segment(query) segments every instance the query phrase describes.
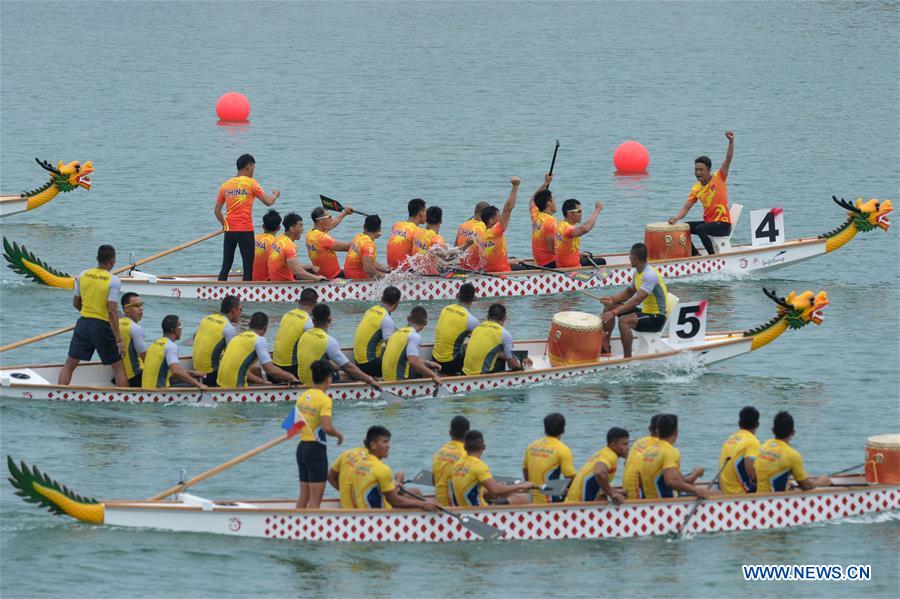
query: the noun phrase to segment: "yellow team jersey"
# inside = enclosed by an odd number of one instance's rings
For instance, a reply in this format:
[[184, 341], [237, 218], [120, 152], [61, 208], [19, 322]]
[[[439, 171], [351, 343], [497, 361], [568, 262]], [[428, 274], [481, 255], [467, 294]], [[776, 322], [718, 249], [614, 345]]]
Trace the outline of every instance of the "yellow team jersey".
[[296, 401], [295, 406], [301, 414], [306, 424], [300, 431], [300, 441], [317, 441], [326, 444], [326, 434], [320, 425], [322, 417], [332, 416], [332, 401], [331, 397], [319, 389], [311, 388], [301, 392]]
[[622, 481], [623, 489], [629, 499], [639, 498], [641, 493], [640, 486], [639, 466], [646, 452], [660, 440], [656, 437], [648, 435], [637, 440], [631, 446], [623, 468], [623, 474]]
[[[641, 498], [652, 499], [673, 497], [678, 494], [664, 482], [664, 470], [671, 468], [680, 469], [680, 451], [669, 443], [659, 438], [656, 443], [648, 448], [644, 453], [638, 467], [638, 474], [640, 481]], [[637, 498], [629, 495], [629, 499]]]
[[338, 473], [338, 488], [340, 495], [340, 508], [351, 509], [356, 507], [353, 497], [353, 490], [352, 486], [354, 470], [359, 463], [368, 456], [368, 450], [364, 447], [350, 448], [341, 453], [331, 466], [331, 469]]
[[650, 270], [654, 271], [658, 279], [658, 283], [653, 292], [648, 295], [639, 306], [641, 312], [645, 314], [668, 315], [668, 294], [666, 286], [662, 276], [656, 268], [647, 265], [642, 272], [636, 272], [631, 286], [636, 290], [640, 290], [643, 282], [644, 275]]
[[[739, 494], [756, 492], [756, 481], [748, 475], [747, 467], [756, 459], [760, 445], [759, 441], [753, 433], [744, 429], [740, 429], [729, 437], [723, 445], [720, 456], [719, 466], [721, 470], [720, 479], [720, 489], [727, 494]], [[723, 468], [726, 458], [730, 458], [729, 463]]]
[[447, 506], [452, 505], [449, 492], [449, 484], [452, 477], [454, 463], [467, 455], [462, 441], [452, 440], [439, 449], [433, 456], [432, 467], [435, 498], [439, 505]]
[[369, 454], [358, 463], [354, 469], [352, 483], [354, 501], [357, 508], [362, 509], [391, 509], [390, 504], [385, 500], [385, 495], [396, 488], [393, 478], [393, 474], [390, 468], [374, 455]]
[[758, 456], [754, 463], [757, 479], [757, 493], [781, 492], [787, 490], [788, 480], [791, 474], [798, 483], [808, 478], [803, 466], [803, 461], [800, 453], [784, 441], [772, 438], [768, 440], [759, 447]]
[[[527, 472], [529, 481], [538, 488], [550, 480], [562, 478], [573, 478], [576, 474], [572, 452], [559, 438], [546, 436], [532, 442], [525, 451], [522, 468]], [[535, 488], [531, 493], [533, 503], [548, 503], [548, 498]], [[563, 501], [561, 497], [553, 501]]]
[[488, 466], [479, 458], [470, 455], [466, 455], [453, 464], [451, 480], [453, 506], [473, 506], [486, 505], [482, 483], [487, 480], [493, 478]]
[[382, 322], [388, 315], [387, 309], [380, 305], [371, 307], [367, 310], [356, 329], [353, 346], [354, 358], [357, 364], [362, 364], [374, 361], [382, 357], [386, 340], [382, 336]]
[[80, 312], [81, 317], [100, 319], [107, 322], [109, 318], [108, 311], [109, 292], [113, 277], [112, 272], [99, 268], [92, 268], [81, 273], [78, 278], [78, 283], [82, 306]]
[[442, 309], [435, 330], [435, 339], [433, 351], [433, 359], [439, 362], [449, 362], [461, 355], [463, 350], [463, 344], [470, 334], [468, 323], [471, 314], [466, 308], [458, 304], [453, 304]]
[[134, 346], [131, 334], [131, 326], [134, 322], [128, 317], [121, 317], [119, 320], [119, 326], [120, 334], [125, 350], [125, 354], [123, 357], [123, 364], [125, 368], [126, 378], [131, 379], [143, 369], [143, 361]]
[[142, 388], [147, 389], [165, 388], [170, 387], [170, 382], [171, 374], [165, 353], [169, 339], [165, 337], [161, 337], [148, 346], [142, 374]]
[[409, 337], [417, 332], [412, 326], [406, 326], [399, 329], [392, 334], [386, 345], [382, 361], [382, 366], [383, 380], [386, 382], [408, 379], [410, 376], [410, 366], [408, 361], [407, 352]]
[[472, 332], [465, 354], [463, 369], [463, 373], [470, 376], [490, 372], [495, 366], [498, 354], [502, 351], [503, 335], [503, 326], [493, 321], [485, 321], [478, 325]]
[[311, 366], [314, 362], [325, 358], [328, 339], [328, 335], [326, 331], [322, 329], [314, 327], [303, 334], [297, 343], [296, 350], [298, 369], [298, 377], [303, 385], [313, 385]]
[[597, 464], [601, 462], [607, 466], [609, 472], [608, 479], [611, 485], [617, 469], [618, 455], [607, 446], [596, 452], [578, 471], [569, 488], [565, 502], [584, 502], [605, 500], [606, 496], [593, 473]]
[[297, 364], [297, 343], [306, 330], [307, 324], [310, 320], [310, 314], [298, 307], [286, 313], [281, 319], [275, 339], [272, 357], [274, 364], [282, 368], [287, 368]]
[[252, 331], [244, 331], [233, 338], [223, 353], [217, 376], [217, 386], [222, 387], [242, 387], [247, 386], [247, 373], [258, 358], [256, 350], [257, 334]]
[[193, 368], [204, 373], [210, 373], [218, 369], [222, 354], [226, 345], [224, 332], [229, 321], [224, 315], [217, 313], [208, 315], [201, 320], [194, 338], [194, 342], [192, 351], [193, 357]]

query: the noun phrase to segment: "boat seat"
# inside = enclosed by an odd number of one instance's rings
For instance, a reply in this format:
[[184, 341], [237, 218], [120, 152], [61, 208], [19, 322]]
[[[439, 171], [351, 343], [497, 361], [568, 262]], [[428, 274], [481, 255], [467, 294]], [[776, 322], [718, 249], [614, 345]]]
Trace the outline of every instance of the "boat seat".
[[671, 351], [673, 348], [667, 343], [663, 341], [662, 337], [669, 325], [672, 315], [676, 313], [680, 299], [669, 291], [666, 302], [667, 318], [662, 328], [659, 332], [645, 332], [633, 331], [634, 339], [632, 350], [632, 356], [643, 355], [647, 355]]
[[731, 233], [729, 235], [719, 237], [709, 236], [716, 254], [732, 250], [731, 238], [735, 230], [736, 225], [742, 212], [743, 206], [737, 203], [730, 204]]

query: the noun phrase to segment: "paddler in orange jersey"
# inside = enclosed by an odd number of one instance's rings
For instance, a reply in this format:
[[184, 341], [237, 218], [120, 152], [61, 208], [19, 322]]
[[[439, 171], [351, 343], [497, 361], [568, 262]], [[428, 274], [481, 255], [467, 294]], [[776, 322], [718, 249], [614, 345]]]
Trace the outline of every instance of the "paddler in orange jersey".
[[[575, 468], [573, 455], [569, 447], [560, 440], [565, 431], [566, 420], [561, 413], [552, 413], [545, 416], [543, 423], [545, 436], [531, 443], [525, 450], [522, 468], [523, 476], [537, 488], [542, 486], [550, 481], [562, 478], [573, 479], [577, 473]], [[540, 491], [532, 491], [532, 502], [538, 504], [548, 503], [548, 499]], [[565, 496], [556, 496], [549, 499], [553, 502], [562, 502]]]
[[377, 261], [377, 250], [374, 241], [381, 236], [381, 218], [375, 214], [365, 217], [363, 232], [358, 234], [353, 238], [345, 260], [344, 271], [344, 276], [349, 279], [364, 280], [372, 278], [380, 278], [391, 271]]
[[583, 224], [581, 222], [583, 209], [581, 204], [575, 199], [568, 199], [563, 202], [562, 211], [564, 219], [557, 224], [555, 235], [555, 260], [547, 266], [554, 268], [569, 268], [605, 264], [605, 260], [601, 258], [594, 259], [592, 253], [580, 250], [580, 238], [592, 230], [603, 207], [602, 202], [596, 202], [593, 212]]
[[[223, 281], [227, 279], [234, 257], [235, 248], [239, 246], [242, 260], [244, 281], [252, 280], [255, 244], [252, 211], [252, 205], [255, 198], [259, 198], [265, 205], [272, 206], [281, 194], [277, 189], [270, 197], [265, 193], [254, 178], [255, 160], [250, 154], [243, 154], [236, 161], [237, 175], [223, 183], [219, 190], [214, 211], [216, 218], [225, 227], [223, 261], [218, 280]], [[223, 206], [225, 206], [225, 213], [223, 216]]]
[[[413, 242], [414, 254], [413, 265], [421, 274], [432, 275], [439, 274], [440, 260], [453, 260], [456, 254], [450, 251], [444, 239], [440, 234], [440, 230], [442, 223], [442, 209], [437, 206], [430, 206], [426, 212], [426, 226], [415, 231]], [[463, 251], [475, 242], [467, 239], [462, 246]]]
[[[520, 177], [512, 177], [510, 181], [512, 188], [501, 212], [495, 206], [490, 206], [484, 209], [481, 214], [485, 229], [479, 237], [478, 241], [486, 272], [508, 272], [512, 269], [507, 254], [507, 248], [505, 234], [513, 210], [515, 206], [518, 189], [521, 182]], [[517, 270], [526, 270], [528, 267], [515, 261], [513, 267]]]
[[485, 229], [484, 223], [481, 219], [481, 214], [484, 209], [491, 205], [487, 202], [481, 201], [476, 204], [473, 217], [463, 223], [459, 226], [455, 243], [457, 248], [462, 248], [468, 244], [469, 248], [465, 255], [460, 259], [460, 266], [466, 269], [473, 270], [480, 270], [482, 266], [482, 259], [478, 243], [478, 239]]
[[302, 217], [293, 212], [288, 214], [283, 218], [284, 233], [273, 242], [268, 264], [269, 270], [269, 281], [293, 281], [297, 280], [318, 281], [326, 280], [325, 276], [310, 272], [307, 268], [313, 269], [316, 267], [309, 265], [301, 265], [297, 258], [296, 241], [302, 235], [303, 229]]
[[470, 427], [470, 422], [465, 416], [457, 415], [451, 420], [449, 432], [450, 440], [433, 454], [432, 467], [435, 500], [439, 505], [446, 506], [452, 505], [450, 497], [450, 485], [453, 465], [460, 459], [466, 456], [464, 444], [464, 438]]
[[313, 223], [313, 228], [306, 236], [305, 241], [308, 253], [313, 265], [319, 268], [318, 273], [329, 279], [334, 279], [344, 276], [337, 257], [336, 252], [349, 250], [351, 243], [335, 240], [329, 233], [342, 222], [345, 217], [352, 213], [352, 209], [347, 207], [335, 218], [322, 207], [318, 207], [312, 211], [311, 216]]
[[[726, 156], [719, 169], [715, 174], [711, 174], [712, 162], [708, 156], [700, 156], [695, 161], [695, 176], [698, 182], [693, 185], [685, 204], [676, 216], [668, 219], [669, 224], [674, 224], [686, 216], [690, 209], [699, 199], [703, 207], [703, 220], [688, 222], [692, 234], [699, 237], [708, 255], [713, 255], [715, 251], [710, 236], [718, 237], [730, 235], [732, 227], [726, 182], [734, 150], [734, 133], [729, 129], [725, 134], [728, 141]], [[692, 255], [699, 255], [699, 251], [692, 245]]]
[[426, 201], [417, 198], [408, 201], [408, 219], [394, 223], [387, 245], [387, 259], [388, 267], [392, 270], [399, 268], [413, 253], [413, 241], [415, 233], [426, 220]]
[[270, 209], [263, 217], [262, 221], [263, 225], [263, 233], [255, 235], [255, 245], [253, 271], [253, 281], [269, 281], [268, 263], [272, 245], [276, 238], [277, 233], [281, 225], [282, 219], [279, 213], [275, 209]]
[[557, 222], [553, 215], [556, 210], [555, 200], [549, 188], [553, 175], [547, 174], [541, 187], [533, 195], [529, 205], [532, 227], [532, 252], [535, 263], [539, 266], [549, 266], [555, 261], [555, 239]]

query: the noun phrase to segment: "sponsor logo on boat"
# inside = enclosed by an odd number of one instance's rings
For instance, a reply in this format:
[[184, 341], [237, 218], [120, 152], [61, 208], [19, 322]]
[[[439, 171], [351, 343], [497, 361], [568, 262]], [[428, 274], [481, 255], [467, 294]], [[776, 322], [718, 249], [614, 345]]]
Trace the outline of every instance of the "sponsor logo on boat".
[[782, 250], [777, 253], [771, 258], [767, 260], [762, 260], [762, 266], [764, 267], [769, 266], [780, 263], [784, 263], [785, 259], [786, 250]]
[[242, 526], [242, 523], [239, 517], [230, 517], [228, 527], [232, 532], [236, 532], [240, 530]]
[[741, 269], [746, 269], [748, 266], [748, 260], [745, 258], [741, 258], [739, 262], [739, 265]]

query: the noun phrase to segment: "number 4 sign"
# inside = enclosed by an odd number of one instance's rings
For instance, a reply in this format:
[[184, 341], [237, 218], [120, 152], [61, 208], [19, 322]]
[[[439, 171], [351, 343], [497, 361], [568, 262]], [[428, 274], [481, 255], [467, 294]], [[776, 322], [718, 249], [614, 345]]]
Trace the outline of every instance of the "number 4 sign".
[[698, 302], [680, 303], [677, 308], [670, 325], [669, 345], [683, 347], [701, 343], [705, 340], [706, 330], [708, 300], [703, 300]]
[[751, 237], [752, 247], [765, 246], [784, 242], [785, 236], [783, 209], [779, 207], [766, 210], [755, 210], [750, 213]]

